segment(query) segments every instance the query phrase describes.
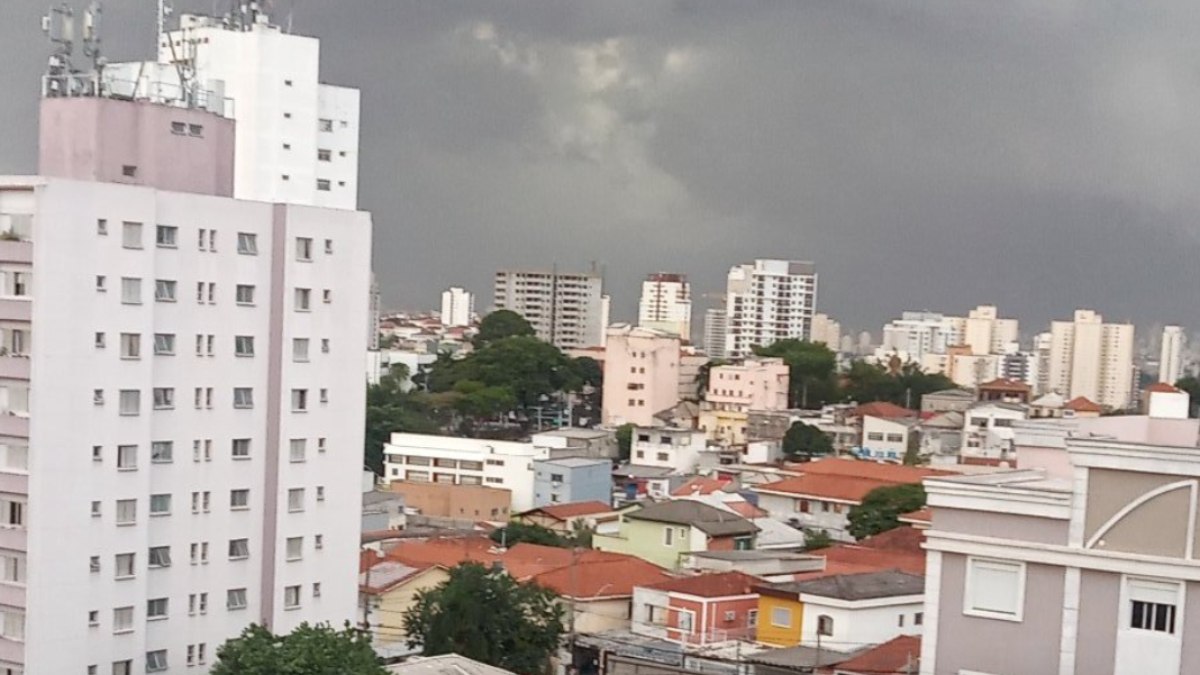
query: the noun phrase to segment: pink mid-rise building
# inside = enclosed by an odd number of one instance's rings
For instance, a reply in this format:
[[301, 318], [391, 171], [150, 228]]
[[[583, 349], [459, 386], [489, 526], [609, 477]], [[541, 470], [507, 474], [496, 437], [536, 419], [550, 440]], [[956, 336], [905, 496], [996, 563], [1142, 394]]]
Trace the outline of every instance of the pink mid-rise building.
[[713, 408], [742, 412], [753, 410], [783, 410], [788, 408], [789, 386], [789, 367], [779, 358], [746, 359], [739, 363], [712, 368], [709, 377], [706, 400]]
[[675, 406], [679, 401], [681, 356], [679, 336], [652, 329], [635, 327], [625, 324], [617, 324], [608, 329], [604, 363], [603, 424], [617, 426], [629, 423], [644, 427], [655, 426], [654, 414]]

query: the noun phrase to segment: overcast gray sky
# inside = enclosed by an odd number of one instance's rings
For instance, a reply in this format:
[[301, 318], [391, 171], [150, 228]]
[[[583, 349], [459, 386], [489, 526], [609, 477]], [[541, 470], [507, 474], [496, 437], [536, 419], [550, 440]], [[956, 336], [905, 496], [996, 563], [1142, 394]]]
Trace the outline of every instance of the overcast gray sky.
[[[818, 307], [854, 327], [872, 329], [905, 308], [961, 312], [978, 303], [994, 303], [1029, 331], [1080, 306], [1094, 307], [1111, 319], [1196, 325], [1200, 268], [1200, 3], [1190, 0], [826, 0], [730, 1], [279, 0], [293, 9], [294, 31], [322, 38], [322, 79], [363, 89], [360, 205], [375, 214], [375, 264], [388, 308], [434, 307], [444, 286], [466, 285], [489, 307], [491, 274], [500, 266], [605, 264], [617, 319], [634, 316], [641, 276], [657, 270], [687, 273], [697, 294], [720, 291], [729, 265], [758, 256], [815, 260], [821, 275]], [[0, 172], [34, 172], [37, 85], [48, 50], [37, 27], [45, 1], [0, 0]], [[154, 0], [106, 1], [106, 50], [113, 60], [152, 55]], [[214, 0], [180, 1], [180, 9], [211, 9]]]

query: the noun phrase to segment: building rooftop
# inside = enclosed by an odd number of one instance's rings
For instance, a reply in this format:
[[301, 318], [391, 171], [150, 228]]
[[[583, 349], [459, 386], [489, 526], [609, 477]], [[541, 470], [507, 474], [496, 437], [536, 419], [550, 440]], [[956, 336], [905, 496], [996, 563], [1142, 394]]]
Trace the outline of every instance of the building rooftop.
[[926, 477], [952, 475], [956, 472], [943, 470], [907, 466], [864, 460], [839, 457], [829, 457], [809, 462], [788, 464], [787, 467], [803, 474], [837, 475], [869, 478], [897, 484], [918, 483]]
[[913, 635], [901, 635], [858, 654], [845, 661], [838, 663], [836, 667], [837, 672], [857, 675], [918, 672], [922, 637]]
[[784, 649], [770, 649], [746, 657], [745, 660], [752, 663], [773, 666], [798, 672], [810, 672], [814, 668], [832, 666], [840, 663], [852, 657], [854, 653], [841, 652], [827, 648], [819, 649], [814, 647], [798, 646]]
[[938, 391], [923, 395], [923, 398], [934, 397], [944, 399], [955, 399], [969, 401], [975, 400], [975, 395], [970, 391], [963, 389], [953, 388]]
[[403, 495], [390, 490], [373, 490], [368, 492], [364, 492], [362, 498], [362, 502], [364, 506], [373, 505], [381, 503], [397, 501], [404, 501]]
[[574, 427], [564, 427], [566, 428], [553, 429], [539, 432], [534, 436], [558, 436], [567, 438], [584, 439], [593, 439], [606, 437], [610, 435], [609, 431], [601, 429], [594, 429]]
[[561, 466], [571, 468], [601, 465], [611, 465], [611, 460], [604, 458], [570, 457], [561, 457], [563, 458], [534, 460], [534, 462], [543, 465]]
[[802, 581], [789, 582], [759, 587], [761, 592], [765, 593], [791, 595], [807, 595], [849, 601], [854, 601], [924, 594], [925, 583], [924, 576], [906, 573], [898, 570], [834, 575]]
[[809, 474], [800, 477], [787, 479], [778, 482], [761, 484], [751, 488], [756, 492], [770, 494], [778, 494], [857, 504], [861, 502], [869, 492], [878, 488], [897, 484], [890, 482], [862, 477], [831, 475], [819, 475]]
[[1103, 408], [1085, 397], [1081, 396], [1072, 399], [1063, 405], [1063, 408], [1077, 412], [1090, 412], [1099, 413], [1103, 412]]
[[850, 416], [855, 417], [859, 417], [870, 416], [884, 418], [898, 418], [913, 417], [917, 416], [917, 412], [888, 402], [880, 401], [860, 405], [850, 412]]
[[490, 665], [453, 653], [429, 657], [415, 657], [407, 659], [402, 663], [385, 666], [387, 672], [397, 675], [515, 675], [510, 671]]
[[722, 573], [706, 574], [669, 580], [652, 585], [647, 587], [657, 590], [710, 598], [746, 595], [755, 594], [754, 587], [761, 583], [758, 579], [736, 571]]
[[1008, 378], [998, 378], [979, 385], [980, 390], [999, 391], [1003, 391], [1026, 394], [1030, 393], [1032, 388], [1026, 383], [1019, 380]]
[[409, 579], [436, 565], [408, 565], [398, 561], [384, 559], [371, 565], [368, 571], [361, 572], [359, 576], [359, 585], [360, 591], [370, 594], [377, 594], [385, 592], [392, 587]]
[[697, 476], [677, 488], [671, 492], [672, 496], [679, 497], [697, 494], [701, 495], [705, 495], [722, 490], [731, 481], [724, 481], [702, 476]]
[[610, 513], [614, 511], [611, 505], [598, 501], [586, 501], [549, 505], [532, 509], [517, 515], [524, 516], [541, 513], [557, 520], [564, 520], [588, 515]]
[[531, 576], [528, 580], [563, 596], [583, 600], [592, 600], [627, 597], [631, 596], [635, 586], [648, 586], [673, 578], [667, 571], [649, 562], [633, 556], [621, 555], [613, 559], [593, 560], [581, 557], [579, 564], [570, 564]]
[[668, 467], [658, 467], [630, 464], [621, 464], [613, 469], [613, 473], [614, 477], [638, 478], [662, 478], [674, 474], [675, 470]]
[[738, 515], [696, 500], [679, 499], [645, 506], [639, 510], [628, 513], [625, 517], [632, 519], [694, 526], [710, 536], [725, 536], [755, 533], [760, 529], [750, 521]]

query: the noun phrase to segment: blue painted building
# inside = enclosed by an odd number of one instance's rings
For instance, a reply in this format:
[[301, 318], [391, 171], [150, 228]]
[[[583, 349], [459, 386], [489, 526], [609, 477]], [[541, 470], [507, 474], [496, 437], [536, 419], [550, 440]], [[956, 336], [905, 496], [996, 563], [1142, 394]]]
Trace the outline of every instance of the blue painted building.
[[565, 457], [556, 459], [535, 460], [532, 465], [535, 472], [533, 504], [534, 508], [554, 504], [593, 501], [612, 503], [612, 460], [580, 457]]

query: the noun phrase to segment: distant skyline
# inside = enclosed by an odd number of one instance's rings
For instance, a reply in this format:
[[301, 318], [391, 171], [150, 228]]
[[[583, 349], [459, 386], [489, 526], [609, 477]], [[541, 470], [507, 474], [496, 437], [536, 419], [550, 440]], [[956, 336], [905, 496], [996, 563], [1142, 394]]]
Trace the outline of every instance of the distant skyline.
[[[640, 281], [649, 272], [687, 273], [702, 317], [705, 294], [721, 292], [728, 267], [760, 256], [812, 260], [820, 273], [818, 308], [849, 327], [873, 331], [907, 308], [959, 313], [985, 302], [1021, 320], [1023, 333], [1087, 306], [1113, 321], [1200, 327], [1192, 296], [1200, 281], [1200, 89], [1199, 4], [1190, 2], [1098, 3], [1058, 0], [963, 3], [952, 0], [754, 1], [485, 2], [394, 0], [278, 0], [276, 20], [322, 39], [323, 78], [363, 89], [360, 207], [375, 213], [375, 265], [386, 308], [436, 308], [442, 289], [457, 284], [477, 293], [481, 312], [491, 306], [491, 277], [497, 268], [541, 266], [585, 271], [592, 260], [604, 265], [615, 321], [635, 318]], [[0, 1], [0, 173], [35, 172], [38, 83], [50, 50], [38, 28], [43, 0]], [[104, 36], [110, 60], [153, 56], [154, 2], [106, 0]], [[223, 7], [227, 0], [178, 0], [177, 13]]]

